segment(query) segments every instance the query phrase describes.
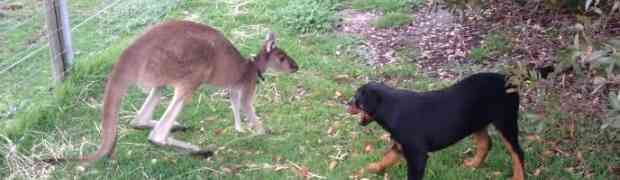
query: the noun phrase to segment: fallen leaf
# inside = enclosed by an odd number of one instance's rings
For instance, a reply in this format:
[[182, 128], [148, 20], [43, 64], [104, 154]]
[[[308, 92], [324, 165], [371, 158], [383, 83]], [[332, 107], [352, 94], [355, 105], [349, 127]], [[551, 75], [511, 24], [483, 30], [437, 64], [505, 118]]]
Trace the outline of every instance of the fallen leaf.
[[383, 179], [386, 180], [390, 180], [390, 177], [388, 173], [384, 173], [384, 175]]
[[338, 161], [334, 160], [330, 161], [328, 168], [329, 166], [329, 170], [333, 170], [337, 165]]
[[367, 153], [372, 153], [374, 151], [374, 147], [373, 146], [370, 142], [366, 142], [364, 148], [364, 152]]
[[274, 169], [274, 171], [280, 171], [286, 169], [290, 168], [289, 167], [284, 165], [276, 165]]
[[546, 157], [552, 157], [555, 153], [551, 150], [548, 149], [544, 151], [543, 152], [542, 154]]
[[386, 142], [386, 143], [390, 143], [391, 141], [391, 135], [388, 133], [383, 133], [380, 137], [380, 139]]
[[349, 75], [345, 74], [339, 74], [341, 75], [336, 75], [334, 79], [337, 80], [348, 80], [346, 79], [350, 78]]
[[575, 168], [573, 167], [567, 167], [569, 168], [564, 168], [565, 171], [569, 173], [574, 173], [575, 172]]
[[539, 135], [533, 134], [528, 134], [526, 137], [527, 140], [532, 141], [540, 141], [541, 139]]
[[217, 128], [214, 130], [214, 134], [215, 136], [219, 136], [221, 134], [223, 134], [221, 133], [225, 130], [222, 128]]
[[361, 178], [364, 173], [365, 175], [365, 168], [362, 168], [352, 174], [349, 178], [352, 179], [360, 179], [360, 176]]
[[540, 175], [542, 171], [542, 167], [538, 167], [540, 168], [535, 169], [533, 175], [535, 176], [539, 176]]
[[334, 135], [336, 131], [334, 127], [332, 126], [330, 126], [327, 131], [327, 133], [329, 136], [333, 136]]
[[583, 155], [581, 151], [577, 151], [576, 156], [576, 160], [579, 162], [583, 162], [584, 160]]
[[282, 162], [283, 158], [282, 156], [277, 155], [272, 157], [272, 161], [276, 163]]

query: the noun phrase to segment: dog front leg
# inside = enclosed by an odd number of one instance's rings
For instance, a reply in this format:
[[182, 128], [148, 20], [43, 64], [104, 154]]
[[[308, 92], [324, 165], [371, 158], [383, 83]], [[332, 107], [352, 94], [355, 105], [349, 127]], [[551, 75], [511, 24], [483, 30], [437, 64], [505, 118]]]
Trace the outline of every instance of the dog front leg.
[[403, 149], [403, 153], [407, 162], [408, 175], [407, 173], [408, 180], [422, 180], [424, 176], [425, 166], [426, 168], [426, 162], [428, 158], [427, 152], [418, 150], [416, 149]]

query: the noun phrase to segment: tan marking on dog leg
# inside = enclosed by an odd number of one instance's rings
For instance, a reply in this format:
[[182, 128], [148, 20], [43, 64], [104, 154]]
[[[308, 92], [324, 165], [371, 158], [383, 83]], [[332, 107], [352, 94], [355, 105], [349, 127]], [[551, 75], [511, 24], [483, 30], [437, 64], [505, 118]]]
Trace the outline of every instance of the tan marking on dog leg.
[[473, 134], [473, 138], [474, 142], [476, 145], [476, 153], [474, 157], [472, 158], [466, 159], [464, 162], [464, 166], [472, 168], [478, 168], [486, 158], [491, 145], [491, 141], [490, 139], [486, 128], [483, 129], [478, 131]]
[[514, 150], [514, 149], [510, 143], [502, 136], [501, 137], [503, 142], [509, 151], [510, 154], [512, 159], [513, 165], [513, 180], [524, 180], [525, 178], [525, 174], [524, 165], [522, 161], [520, 159], [518, 155]]
[[381, 161], [370, 163], [367, 167], [368, 172], [374, 173], [378, 173], [383, 172], [388, 168], [396, 164], [400, 161], [401, 157], [401, 153], [399, 148], [397, 144], [395, 142], [384, 155]]

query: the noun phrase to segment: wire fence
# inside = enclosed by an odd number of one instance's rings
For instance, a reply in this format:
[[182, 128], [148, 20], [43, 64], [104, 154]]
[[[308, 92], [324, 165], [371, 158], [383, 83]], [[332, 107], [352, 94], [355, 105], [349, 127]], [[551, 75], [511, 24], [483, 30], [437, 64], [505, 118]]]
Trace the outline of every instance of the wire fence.
[[[0, 122], [14, 118], [15, 114], [28, 108], [38, 98], [51, 95], [50, 90], [54, 85], [51, 74], [50, 51], [48, 47], [47, 34], [45, 23], [46, 8], [45, 1], [35, 0], [8, 0], [0, 2], [0, 90]], [[81, 61], [86, 61], [91, 57], [100, 53], [113, 43], [126, 36], [140, 32], [149, 25], [160, 21], [168, 16], [170, 12], [180, 6], [180, 0], [72, 0], [68, 3], [76, 62]]]

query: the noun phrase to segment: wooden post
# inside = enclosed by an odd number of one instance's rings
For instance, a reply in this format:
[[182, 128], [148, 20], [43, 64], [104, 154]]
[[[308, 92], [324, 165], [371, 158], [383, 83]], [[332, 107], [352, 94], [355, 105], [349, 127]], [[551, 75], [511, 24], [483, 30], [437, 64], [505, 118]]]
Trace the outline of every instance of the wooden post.
[[70, 66], [73, 65], [74, 53], [72, 45], [72, 40], [70, 23], [69, 18], [69, 12], [68, 7], [67, 0], [58, 0], [59, 4], [60, 15], [59, 18], [62, 26], [62, 36], [61, 43], [63, 46], [63, 59], [65, 71], [66, 72], [68, 71]]
[[48, 41], [51, 53], [53, 79], [58, 83], [62, 82], [64, 80], [66, 71], [73, 61], [73, 50], [71, 46], [71, 39], [68, 16], [68, 10], [66, 0], [46, 0], [46, 1], [48, 36]]

